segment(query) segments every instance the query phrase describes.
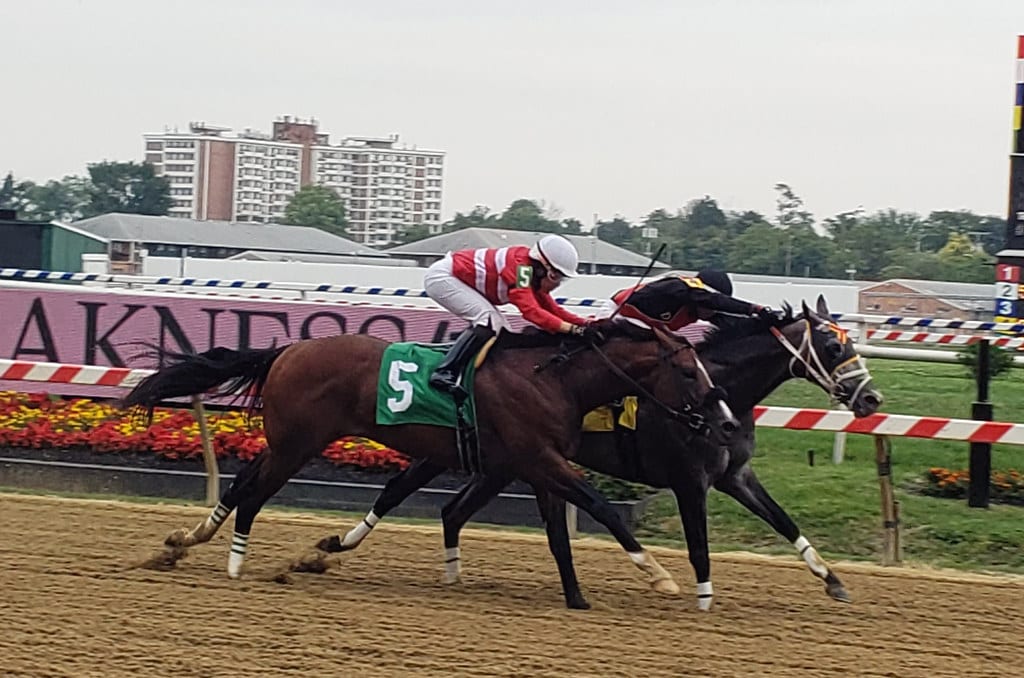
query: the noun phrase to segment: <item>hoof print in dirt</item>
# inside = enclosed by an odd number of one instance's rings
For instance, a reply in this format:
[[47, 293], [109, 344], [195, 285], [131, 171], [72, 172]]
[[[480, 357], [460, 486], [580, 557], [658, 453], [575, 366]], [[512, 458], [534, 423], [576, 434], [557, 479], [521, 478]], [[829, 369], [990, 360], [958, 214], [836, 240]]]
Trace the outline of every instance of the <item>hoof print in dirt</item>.
[[163, 550], [158, 552], [148, 559], [140, 563], [137, 567], [141, 569], [146, 569], [160, 571], [170, 571], [175, 569], [177, 562], [188, 555], [188, 549], [181, 547], [168, 547]]
[[321, 574], [327, 571], [331, 565], [328, 561], [326, 555], [320, 552], [308, 554], [294, 561], [290, 564], [289, 569], [292, 572], [306, 572], [310, 573]]

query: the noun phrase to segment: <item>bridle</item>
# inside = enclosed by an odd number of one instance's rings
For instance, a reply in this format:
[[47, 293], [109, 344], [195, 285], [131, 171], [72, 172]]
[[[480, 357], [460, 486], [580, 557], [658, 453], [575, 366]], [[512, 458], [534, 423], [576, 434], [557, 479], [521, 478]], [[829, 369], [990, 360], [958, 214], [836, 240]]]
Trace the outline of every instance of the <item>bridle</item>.
[[[677, 410], [657, 397], [613, 362], [601, 348], [598, 342], [582, 344], [566, 349], [534, 367], [535, 372], [542, 371], [552, 364], [564, 363], [574, 356], [590, 348], [601, 358], [611, 372], [631, 386], [634, 393], [643, 397], [659, 408], [671, 419], [685, 425], [696, 434], [710, 437], [711, 427], [704, 415], [699, 412], [689, 403], [685, 403]], [[707, 371], [693, 346], [687, 342], [668, 341], [666, 337], [655, 332], [660, 344], [659, 361], [667, 362], [673, 374], [678, 375], [685, 383], [686, 377], [678, 373], [679, 368], [671, 359], [682, 350], [691, 350], [698, 369], [706, 380], [712, 392], [716, 391], [720, 394], [721, 390], [714, 386]], [[723, 399], [719, 396], [719, 403], [727, 419], [733, 417]]]
[[[812, 333], [812, 319], [805, 315], [804, 320], [806, 324], [800, 347], [796, 349], [781, 330], [773, 326], [771, 332], [785, 349], [793, 356], [789, 363], [790, 374], [794, 377], [809, 377], [826, 391], [834, 402], [846, 404], [855, 402], [863, 390], [871, 380], [868, 370], [860, 355], [856, 353], [829, 370], [824, 366], [823, 361], [814, 347]], [[797, 362], [804, 367], [805, 375], [797, 374], [796, 368]], [[846, 383], [857, 378], [852, 393]]]
[[[706, 437], [711, 435], [711, 427], [704, 415], [696, 411], [690, 403], [684, 402], [681, 408], [677, 410], [658, 398], [614, 363], [601, 348], [597, 343], [588, 345], [605, 363], [612, 373], [630, 385], [636, 394], [641, 396], [658, 407], [671, 419], [686, 425], [693, 433]], [[659, 361], [667, 362], [673, 374], [678, 374], [678, 367], [671, 359], [681, 351], [688, 349], [692, 351], [695, 362], [700, 363], [695, 351], [689, 343], [680, 343], [672, 348], [666, 347], [664, 343], [658, 342], [662, 345], [659, 354]]]

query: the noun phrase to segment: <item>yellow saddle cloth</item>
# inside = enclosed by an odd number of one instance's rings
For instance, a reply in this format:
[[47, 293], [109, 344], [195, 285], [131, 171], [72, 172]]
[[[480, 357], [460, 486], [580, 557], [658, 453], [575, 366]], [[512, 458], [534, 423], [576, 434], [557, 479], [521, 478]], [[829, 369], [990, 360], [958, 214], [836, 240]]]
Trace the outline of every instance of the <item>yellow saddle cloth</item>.
[[606, 405], [595, 409], [585, 415], [583, 422], [583, 432], [610, 432], [616, 430], [616, 421], [619, 427], [636, 431], [637, 398], [633, 396], [628, 396], [622, 400], [622, 405]]

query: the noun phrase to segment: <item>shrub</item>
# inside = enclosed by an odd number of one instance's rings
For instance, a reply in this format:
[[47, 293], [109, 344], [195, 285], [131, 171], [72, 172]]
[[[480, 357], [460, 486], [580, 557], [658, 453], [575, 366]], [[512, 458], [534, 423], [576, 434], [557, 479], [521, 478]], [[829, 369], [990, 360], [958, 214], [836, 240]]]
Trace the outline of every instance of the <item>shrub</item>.
[[[925, 495], [948, 498], [966, 498], [970, 482], [970, 473], [966, 470], [955, 471], [934, 466], [925, 473], [920, 491]], [[990, 498], [992, 502], [1008, 504], [1024, 505], [1024, 474], [1017, 470], [993, 471], [990, 478]]]
[[[994, 346], [989, 346], [989, 377], [994, 378], [1010, 370], [1013, 365], [1013, 352]], [[965, 366], [968, 374], [972, 379], [976, 380], [978, 375], [978, 362], [980, 351], [980, 342], [966, 346], [958, 355], [961, 364]]]

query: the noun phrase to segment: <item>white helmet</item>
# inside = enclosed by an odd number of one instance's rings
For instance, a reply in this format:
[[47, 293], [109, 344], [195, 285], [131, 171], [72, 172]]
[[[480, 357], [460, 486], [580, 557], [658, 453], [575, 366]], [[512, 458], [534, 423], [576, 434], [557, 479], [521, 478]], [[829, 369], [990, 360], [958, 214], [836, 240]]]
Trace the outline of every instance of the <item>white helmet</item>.
[[529, 256], [533, 259], [549, 265], [563, 275], [568, 277], [575, 275], [578, 267], [579, 257], [575, 248], [568, 239], [559, 235], [546, 235], [530, 248]]

